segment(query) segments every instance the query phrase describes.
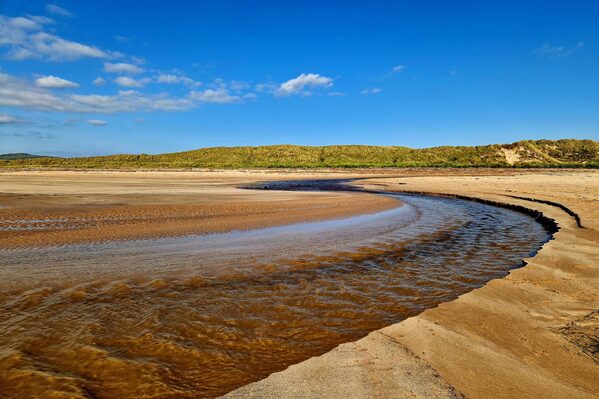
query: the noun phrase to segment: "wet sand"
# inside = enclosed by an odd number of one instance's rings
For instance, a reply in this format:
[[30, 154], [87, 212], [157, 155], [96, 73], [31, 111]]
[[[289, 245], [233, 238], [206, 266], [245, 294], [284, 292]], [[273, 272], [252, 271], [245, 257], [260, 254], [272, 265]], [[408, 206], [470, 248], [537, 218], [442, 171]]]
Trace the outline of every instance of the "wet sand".
[[[413, 170], [395, 172], [395, 177], [365, 180], [355, 184], [371, 189], [457, 195], [522, 206], [540, 211], [557, 222], [561, 229], [525, 267], [511, 271], [508, 276], [495, 280], [456, 299], [401, 322], [374, 332], [356, 342], [345, 344], [322, 356], [313, 358], [231, 393], [229, 397], [367, 398], [372, 397], [399, 398], [410, 397], [425, 398], [458, 397], [462, 395], [473, 398], [598, 398], [599, 388], [599, 227], [599, 171], [486, 171], [480, 176], [472, 176], [472, 171], [448, 173], [444, 171], [423, 174]], [[582, 228], [572, 214], [580, 216]]]
[[[541, 211], [558, 222], [563, 229], [526, 266], [467, 294], [394, 325], [375, 332], [356, 342], [342, 345], [324, 355], [310, 359], [231, 393], [231, 397], [358, 397], [482, 397], [594, 397], [599, 379], [595, 347], [599, 284], [597, 235], [599, 176], [596, 172], [543, 171], [537, 172], [491, 171], [463, 171], [384, 171], [383, 177], [354, 183], [372, 189], [456, 194], [521, 205]], [[254, 214], [258, 222], [274, 203], [280, 206], [267, 218], [275, 225], [304, 220], [315, 213], [309, 206], [315, 201], [325, 209], [332, 210], [345, 200], [349, 209], [359, 199], [372, 197], [363, 194], [238, 191], [235, 186], [256, 181], [347, 176], [320, 172], [270, 173], [221, 172], [196, 174], [174, 172], [83, 174], [90, 179], [81, 179], [81, 172], [55, 172], [51, 179], [44, 173], [0, 174], [3, 211], [44, 212], [91, 212], [91, 219], [109, 218], [116, 207], [125, 207], [125, 224], [138, 223], [132, 215], [150, 213], [161, 204], [170, 207], [184, 206], [182, 211], [168, 208], [151, 217], [161, 221], [164, 213], [174, 218], [173, 224], [195, 217], [194, 211], [217, 219], [230, 208], [232, 229], [266, 226], [239, 223]], [[148, 348], [179, 354], [193, 364], [194, 354], [187, 346], [166, 347], [152, 336], [142, 336], [137, 346], [119, 342], [107, 342], [108, 348], [123, 344], [142, 358]], [[106, 370], [128, 370], [126, 361], [87, 347], [85, 356], [102, 366], [90, 380], [106, 378]], [[46, 288], [28, 294], [25, 302], [16, 304], [29, 310], [45, 300], [47, 305], [62, 307], [65, 300], [47, 302], [56, 292]], [[110, 287], [110, 295], [123, 295], [124, 301], [134, 301], [137, 286], [117, 283]], [[581, 216], [584, 229], [579, 228], [573, 217], [555, 206], [513, 197], [535, 198], [563, 204]], [[36, 370], [33, 364], [29, 386], [35, 391], [52, 370]], [[95, 237], [90, 234], [83, 242], [138, 238], [135, 234]], [[143, 384], [154, 370], [149, 366], [131, 375], [131, 381]], [[79, 383], [68, 375], [53, 381], [67, 390]], [[334, 216], [373, 212], [372, 202], [368, 204]], [[24, 360], [8, 353], [1, 367], [12, 367]], [[158, 279], [147, 282], [157, 290], [168, 287], [168, 282]], [[86, 292], [73, 289], [72, 301], [85, 300]], [[31, 240], [14, 246], [52, 243], [48, 240]], [[67, 358], [61, 360], [76, 368], [81, 359]], [[328, 210], [310, 220], [331, 216]], [[91, 326], [94, 334], [108, 327]], [[135, 392], [135, 387], [125, 385], [119, 388]], [[144, 184], [145, 179], [158, 179], [158, 183]], [[377, 203], [383, 210], [394, 205]], [[236, 202], [240, 208], [224, 206]], [[159, 385], [155, 394], [165, 393]], [[166, 235], [181, 235], [178, 230]], [[30, 214], [30, 219], [44, 215]]]
[[[279, 174], [221, 172], [217, 173], [161, 172], [32, 172], [0, 173], [0, 248], [17, 248], [167, 237], [213, 233], [269, 227], [297, 222], [340, 218], [358, 214], [373, 213], [397, 206], [397, 200], [379, 196], [342, 193], [294, 193], [239, 190], [236, 186], [253, 183], [264, 177], [286, 179], [292, 176]], [[302, 173], [299, 178], [313, 176]]]

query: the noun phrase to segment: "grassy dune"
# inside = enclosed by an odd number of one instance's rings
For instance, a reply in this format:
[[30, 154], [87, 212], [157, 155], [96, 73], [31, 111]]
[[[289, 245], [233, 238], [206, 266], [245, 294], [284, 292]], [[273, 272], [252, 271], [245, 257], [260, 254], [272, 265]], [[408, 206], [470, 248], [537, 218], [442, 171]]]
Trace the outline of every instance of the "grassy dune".
[[317, 147], [288, 145], [283, 145], [252, 147], [224, 147], [206, 148], [182, 152], [151, 155], [146, 154], [132, 155], [127, 154], [92, 157], [70, 158], [53, 158], [49, 157], [7, 160], [0, 161], [0, 168], [44, 168], [48, 167], [63, 168], [222, 168], [227, 169], [250, 168], [293, 168], [422, 167], [556, 167], [599, 168], [599, 141], [566, 139], [564, 140], [529, 140], [508, 144], [501, 144], [481, 146], [448, 146], [420, 149], [412, 149], [407, 147], [346, 145]]

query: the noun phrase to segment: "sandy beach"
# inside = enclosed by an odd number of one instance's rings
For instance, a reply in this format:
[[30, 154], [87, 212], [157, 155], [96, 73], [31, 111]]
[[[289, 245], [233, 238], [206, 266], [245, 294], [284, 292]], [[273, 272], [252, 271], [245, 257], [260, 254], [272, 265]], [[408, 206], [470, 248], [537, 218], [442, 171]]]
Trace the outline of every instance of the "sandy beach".
[[312, 178], [317, 175], [308, 173], [294, 174], [221, 172], [217, 173], [167, 172], [61, 172], [0, 172], [0, 227], [3, 231], [0, 237], [0, 248], [12, 248], [153, 238], [194, 234], [220, 233], [235, 230], [245, 230], [299, 222], [341, 218], [353, 215], [378, 212], [397, 205], [397, 200], [366, 194], [307, 192], [271, 192], [236, 189], [240, 186], [254, 183], [265, 178], [277, 180]]
[[[373, 194], [242, 190], [236, 187], [258, 182], [296, 179], [355, 178], [352, 185], [375, 191], [390, 191], [462, 196], [535, 209], [557, 222], [561, 230], [532, 258], [526, 259], [526, 266], [511, 271], [506, 277], [494, 280], [455, 299], [372, 333], [356, 342], [345, 343], [323, 355], [314, 357], [231, 392], [227, 397], [279, 398], [410, 397], [501, 397], [594, 398], [599, 390], [599, 358], [597, 352], [599, 293], [599, 172], [584, 170], [405, 170], [352, 171], [348, 172], [314, 171], [117, 172], [29, 171], [0, 173], [0, 224], [17, 228], [3, 231], [0, 247], [7, 250], [79, 244], [125, 242], [133, 240], [253, 229], [306, 221], [341, 219], [352, 215], [369, 214], [397, 207], [398, 200]], [[36, 310], [40, 304], [62, 310], [66, 305], [117, 298], [124, 307], [147, 299], [133, 296], [138, 287], [166, 298], [177, 293], [168, 291], [173, 282], [143, 276], [134, 281], [99, 282], [63, 287], [44, 286], [17, 299], [18, 312]], [[0, 361], [3, 383], [32, 393], [50, 383], [55, 392], [70, 392], [75, 397], [83, 395], [77, 378], [47, 374], [8, 350]], [[64, 369], [87, 378], [111, 381], [110, 368], [128, 373], [130, 380], [143, 385], [157, 370], [139, 367], [86, 346], [84, 352], [57, 361]], [[138, 356], [181, 354], [191, 366], [198, 355], [191, 347], [173, 347], [142, 334], [130, 342], [106, 341], [106, 346], [125, 345]], [[205, 281], [190, 277], [178, 285], [185, 287], [202, 287]], [[136, 386], [118, 383], [119, 392], [134, 393]], [[16, 344], [24, 332], [15, 328], [10, 337]], [[90, 361], [88, 368], [100, 366], [91, 376], [80, 365]], [[159, 384], [155, 392], [178, 396]], [[55, 329], [69, 331], [69, 324], [60, 322]], [[91, 323], [94, 333], [106, 327]], [[292, 267], [307, 267], [308, 259]], [[27, 336], [34, 344], [39, 337]], [[51, 356], [43, 351], [35, 356]]]
[[[522, 398], [596, 398], [599, 391], [599, 356], [597, 350], [599, 319], [599, 172], [583, 171], [504, 172], [474, 177], [440, 171], [439, 175], [420, 176], [414, 171], [399, 172], [394, 177], [362, 180], [354, 184], [370, 189], [458, 195], [523, 206], [539, 211], [558, 222], [560, 229], [535, 257], [526, 260], [526, 266], [511, 272], [507, 277], [492, 281], [485, 286], [402, 322], [374, 332], [359, 341], [342, 345], [328, 353], [291, 367], [266, 379], [233, 392], [226, 397], [261, 397], [341, 398], [351, 396], [357, 398], [380, 397], [393, 398], [416, 397]], [[575, 218], [554, 204], [560, 204], [579, 216], [583, 227], [579, 227]]]

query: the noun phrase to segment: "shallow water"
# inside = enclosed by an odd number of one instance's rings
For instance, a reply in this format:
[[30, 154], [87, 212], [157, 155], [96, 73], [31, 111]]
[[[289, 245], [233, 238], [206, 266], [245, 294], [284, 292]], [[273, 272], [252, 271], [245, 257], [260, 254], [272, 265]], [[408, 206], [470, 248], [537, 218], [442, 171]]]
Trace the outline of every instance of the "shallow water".
[[0, 251], [0, 396], [26, 397], [51, 390], [100, 398], [155, 397], [214, 397], [315, 355], [454, 298], [518, 267], [550, 237], [536, 220], [515, 211], [458, 199], [397, 195], [406, 205], [381, 213], [333, 221], [292, 225], [244, 232], [115, 243], [20, 250]]

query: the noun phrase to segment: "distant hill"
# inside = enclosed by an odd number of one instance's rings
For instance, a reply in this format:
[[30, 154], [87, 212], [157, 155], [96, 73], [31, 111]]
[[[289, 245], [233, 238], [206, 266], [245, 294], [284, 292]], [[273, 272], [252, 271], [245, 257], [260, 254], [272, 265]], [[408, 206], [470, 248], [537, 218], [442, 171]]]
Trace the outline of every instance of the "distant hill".
[[182, 152], [153, 155], [144, 154], [134, 155], [117, 155], [75, 158], [64, 158], [34, 157], [0, 161], [0, 167], [9, 168], [36, 168], [47, 167], [70, 168], [220, 168], [229, 169], [252, 168], [293, 168], [420, 167], [554, 167], [599, 168], [599, 142], [588, 140], [562, 139], [564, 140], [525, 140], [510, 144], [500, 144], [480, 146], [447, 146], [419, 149], [391, 146], [338, 145], [318, 147], [308, 146], [282, 145], [251, 147], [224, 147], [206, 148]]
[[39, 155], [35, 155], [26, 153], [7, 153], [5, 154], [0, 154], [0, 160], [18, 160], [36, 158], [44, 158], [48, 156]]

